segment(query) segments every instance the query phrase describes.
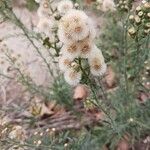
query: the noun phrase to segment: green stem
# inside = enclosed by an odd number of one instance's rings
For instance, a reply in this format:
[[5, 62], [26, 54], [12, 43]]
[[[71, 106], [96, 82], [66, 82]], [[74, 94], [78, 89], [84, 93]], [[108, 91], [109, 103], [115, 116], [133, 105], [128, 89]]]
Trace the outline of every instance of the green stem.
[[93, 104], [101, 109], [111, 121], [113, 123], [114, 122], [110, 116], [105, 109], [105, 108], [102, 107], [99, 103], [96, 92], [95, 91], [95, 86], [94, 88], [93, 84], [91, 80], [82, 66], [82, 59], [80, 58], [79, 57], [78, 61], [80, 69], [82, 72], [86, 77], [87, 80], [88, 78], [88, 83], [93, 94], [95, 101], [96, 99], [97, 105], [95, 102], [91, 101]]

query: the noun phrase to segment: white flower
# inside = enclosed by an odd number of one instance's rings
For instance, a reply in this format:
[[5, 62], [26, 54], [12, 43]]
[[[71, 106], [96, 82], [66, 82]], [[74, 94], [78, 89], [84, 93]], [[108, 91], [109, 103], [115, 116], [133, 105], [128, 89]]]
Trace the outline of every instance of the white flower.
[[107, 67], [104, 61], [104, 58], [101, 52], [101, 50], [99, 50], [95, 45], [94, 48], [91, 53], [91, 57], [90, 55], [89, 60], [90, 69], [91, 73], [95, 76], [99, 76], [104, 74], [106, 71]]
[[97, 56], [100, 57], [101, 61], [104, 62], [104, 58], [101, 50], [95, 45], [93, 45], [92, 50], [90, 54], [89, 58], [92, 58]]
[[106, 63], [102, 63], [101, 66], [99, 63], [99, 66], [95, 66], [97, 65], [91, 67], [91, 73], [95, 76], [101, 76], [105, 74], [107, 67]]
[[71, 67], [71, 65], [72, 61], [74, 60], [66, 56], [62, 55], [61, 57], [60, 55], [59, 62], [59, 67], [62, 72], [63, 70], [63, 72], [67, 70]]
[[73, 3], [69, 0], [64, 0], [59, 3], [58, 4], [57, 8], [60, 14], [60, 15], [64, 15], [71, 9], [73, 9]]
[[115, 11], [115, 4], [113, 0], [104, 0], [102, 5], [102, 9], [104, 12], [109, 11]]
[[61, 50], [61, 51], [63, 54], [64, 55], [65, 55], [71, 58], [75, 58], [79, 56], [80, 52], [79, 50], [78, 43], [70, 43], [68, 44], [64, 44]]
[[63, 43], [68, 43], [68, 44], [73, 42], [77, 42], [75, 41], [74, 41], [71, 35], [71, 34], [66, 32], [65, 34], [64, 30], [60, 27], [59, 26], [57, 33], [59, 40]]
[[69, 69], [64, 73], [64, 77], [67, 83], [73, 86], [75, 86], [80, 82], [81, 78], [81, 72], [78, 72], [74, 69], [71, 68]]
[[88, 37], [83, 40], [79, 42], [79, 44], [80, 56], [83, 58], [88, 58], [89, 57], [93, 47], [93, 41]]
[[38, 31], [45, 33], [45, 35], [51, 38], [52, 38], [52, 33], [53, 35], [52, 31], [53, 33], [53, 29], [55, 25], [55, 23], [53, 19], [42, 18], [44, 19], [40, 19], [38, 25], [37, 24]]
[[59, 31], [58, 35], [60, 39], [61, 40], [63, 41], [61, 42], [74, 41], [78, 41], [82, 40], [88, 36], [90, 31], [88, 21], [88, 17], [83, 11], [75, 10], [71, 10], [64, 16], [63, 16], [60, 22], [59, 27]]

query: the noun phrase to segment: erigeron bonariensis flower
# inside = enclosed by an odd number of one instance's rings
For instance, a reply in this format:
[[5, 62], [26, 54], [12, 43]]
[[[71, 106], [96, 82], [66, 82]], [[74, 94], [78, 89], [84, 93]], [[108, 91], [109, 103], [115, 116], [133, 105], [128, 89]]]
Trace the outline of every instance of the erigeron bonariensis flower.
[[62, 40], [62, 42], [69, 42], [70, 40], [76, 42], [82, 40], [88, 36], [90, 32], [89, 23], [89, 19], [87, 15], [82, 11], [78, 10], [71, 10], [64, 16], [63, 16], [60, 22], [59, 27], [58, 35], [60, 40]]
[[73, 86], [75, 86], [80, 82], [81, 78], [81, 72], [76, 69], [72, 68], [68, 69], [64, 74], [64, 77], [67, 83]]
[[67, 43], [63, 45], [62, 49], [61, 50], [61, 51], [63, 54], [64, 55], [74, 59], [74, 58], [78, 57], [80, 53], [79, 49], [78, 42], [74, 42], [67, 44]]
[[58, 4], [57, 9], [60, 14], [60, 15], [64, 15], [71, 9], [73, 9], [73, 5], [72, 1], [68, 0], [64, 0], [59, 3]]
[[38, 30], [39, 31], [43, 33], [45, 33], [46, 36], [51, 37], [52, 35], [53, 30], [55, 26], [55, 21], [52, 19], [42, 18], [44, 19], [40, 19], [37, 26]]
[[80, 57], [84, 58], [88, 58], [89, 57], [92, 50], [94, 43], [93, 45], [93, 40], [92, 40], [88, 37], [83, 40], [79, 42], [79, 43]]
[[64, 72], [70, 68], [71, 66], [71, 62], [72, 64], [73, 59], [64, 55], [62, 55], [61, 57], [60, 55], [59, 62], [59, 66], [60, 70]]
[[141, 6], [137, 6], [139, 7], [136, 7], [136, 11], [138, 12], [141, 11], [142, 7], [141, 9]]
[[90, 69], [91, 73], [95, 76], [99, 76], [103, 75], [106, 71], [107, 67], [104, 61], [104, 58], [102, 54], [101, 50], [99, 50], [95, 45], [94, 48], [92, 52], [90, 58], [89, 56], [89, 61]]
[[100, 4], [102, 4], [103, 0], [97, 0], [96, 2]]
[[96, 76], [99, 76], [104, 74], [106, 70], [106, 65], [104, 61], [104, 58], [101, 52], [94, 44], [94, 40], [96, 36], [96, 32], [95, 27], [93, 21], [82, 11], [74, 9], [70, 10], [63, 16], [59, 22], [58, 29], [58, 36], [59, 40], [63, 43], [63, 47], [61, 49], [62, 56], [59, 61], [59, 65], [60, 69], [64, 72], [64, 77], [67, 83], [74, 86], [76, 85], [80, 82], [81, 78], [81, 71], [79, 65], [76, 61], [78, 58], [82, 59], [87, 58], [90, 66], [91, 73]]

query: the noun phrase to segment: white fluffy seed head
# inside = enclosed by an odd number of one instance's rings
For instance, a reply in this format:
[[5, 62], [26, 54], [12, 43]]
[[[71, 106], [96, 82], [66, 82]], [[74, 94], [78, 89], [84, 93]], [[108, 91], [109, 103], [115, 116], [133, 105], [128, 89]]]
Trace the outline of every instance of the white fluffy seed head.
[[91, 72], [94, 76], [101, 76], [105, 74], [107, 67], [108, 66], [104, 63], [100, 64], [94, 64], [93, 67], [92, 65], [90, 70]]
[[52, 19], [42, 18], [44, 19], [40, 19], [37, 26], [38, 30], [39, 31], [45, 34], [46, 36], [50, 37], [54, 34], [52, 33], [55, 26], [55, 21]]
[[88, 37], [83, 40], [77, 43], [79, 43], [80, 56], [83, 58], [88, 58], [89, 57], [93, 47], [93, 41]]
[[95, 57], [99, 57], [100, 58], [102, 62], [104, 62], [104, 58], [101, 50], [95, 45], [93, 45], [92, 50], [90, 54], [89, 59]]
[[79, 72], [76, 70], [71, 68], [69, 69], [64, 73], [64, 77], [67, 83], [73, 86], [76, 86], [78, 83], [79, 85], [79, 83], [81, 79], [81, 72]]
[[69, 10], [73, 9], [73, 5], [72, 1], [68, 0], [64, 0], [59, 3], [58, 4], [57, 9], [61, 16], [62, 14], [62, 16], [65, 15]]
[[63, 54], [69, 57], [74, 58], [78, 57], [80, 53], [78, 46], [78, 43], [76, 43], [72, 42], [74, 43], [64, 44], [61, 50]]
[[[58, 35], [59, 35], [60, 40], [62, 39], [63, 41], [62, 42], [68, 41], [72, 40], [70, 41], [78, 41], [82, 40], [88, 36], [89, 34], [89, 30], [90, 32], [88, 21], [88, 17], [83, 11], [77, 10], [71, 10], [64, 16], [63, 16], [60, 22], [59, 26], [59, 30], [60, 30]], [[65, 37], [65, 41], [64, 39]]]
[[95, 76], [99, 76], [103, 75], [106, 71], [107, 67], [104, 61], [104, 58], [102, 54], [101, 50], [99, 50], [95, 45], [94, 48], [91, 53], [91, 57], [90, 55], [89, 60], [90, 69], [91, 73]]
[[61, 57], [60, 55], [59, 62], [59, 66], [60, 70], [64, 72], [70, 68], [71, 66], [72, 61], [74, 60], [66, 56], [62, 55]]
[[68, 43], [69, 44], [73, 42], [76, 42], [72, 37], [71, 33], [67, 32], [66, 32], [60, 27], [59, 26], [57, 34], [60, 41], [65, 44]]

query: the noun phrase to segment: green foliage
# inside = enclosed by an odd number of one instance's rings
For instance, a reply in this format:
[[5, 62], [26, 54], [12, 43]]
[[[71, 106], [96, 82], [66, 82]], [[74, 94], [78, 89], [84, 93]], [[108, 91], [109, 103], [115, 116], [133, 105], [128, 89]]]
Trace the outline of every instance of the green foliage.
[[[82, 83], [88, 84], [91, 90], [94, 101], [95, 100], [97, 108], [101, 110], [105, 115], [105, 119], [101, 121], [101, 124], [91, 128], [87, 131], [81, 131], [79, 134], [73, 131], [69, 132], [65, 132], [55, 135], [44, 135], [44, 137], [36, 136], [31, 136], [26, 146], [32, 147], [35, 141], [41, 140], [43, 145], [41, 145], [32, 149], [39, 149], [46, 150], [51, 148], [55, 150], [67, 149], [72, 150], [95, 150], [102, 149], [106, 144], [111, 150], [115, 150], [117, 145], [120, 140], [127, 136], [129, 140], [133, 141], [137, 141], [145, 137], [150, 131], [150, 101], [149, 99], [141, 104], [138, 99], [138, 94], [142, 89], [142, 92], [148, 93], [149, 89], [143, 84], [141, 78], [143, 77], [145, 66], [145, 61], [149, 60], [149, 47], [150, 49], [149, 40], [149, 34], [147, 34], [143, 37], [141, 33], [145, 26], [138, 26], [138, 31], [136, 28], [136, 35], [132, 36], [129, 34], [128, 30], [131, 25], [136, 26], [129, 21], [129, 16], [131, 13], [129, 10], [132, 1], [128, 1], [129, 5], [127, 9], [123, 10], [118, 9], [118, 11], [114, 12], [114, 18], [110, 13], [105, 15], [105, 25], [102, 33], [97, 40], [97, 45], [101, 48], [106, 59], [108, 64], [112, 64], [115, 69], [118, 78], [117, 83], [117, 88], [111, 93], [105, 93], [105, 90], [102, 85], [98, 83], [99, 79], [93, 78], [88, 74], [86, 74], [89, 70], [83, 70], [82, 67], [82, 60], [77, 60], [83, 72], [85, 73], [82, 79]], [[55, 100], [59, 103], [64, 105], [71, 109], [73, 105], [71, 88], [64, 80], [61, 76], [55, 78], [53, 83], [51, 87], [45, 90], [38, 88], [33, 84], [29, 78], [23, 76], [20, 81], [30, 89], [35, 92], [40, 94], [46, 92], [45, 100]], [[14, 23], [20, 28], [24, 31], [26, 38], [31, 42], [42, 58], [44, 58], [40, 52], [29, 35], [30, 33], [17, 18], [12, 12], [11, 5], [6, 3], [0, 2], [1, 6], [0, 10], [2, 15], [6, 18]], [[41, 42], [45, 45], [51, 46], [47, 38]], [[68, 147], [64, 147], [64, 143], [68, 143]], [[46, 64], [49, 69], [49, 64], [43, 59]], [[102, 93], [102, 97], [98, 96]], [[136, 143], [129, 143], [133, 145]], [[32, 7], [28, 7], [31, 9]]]
[[50, 93], [50, 97], [52, 100], [56, 100], [58, 103], [66, 106], [70, 108], [70, 106], [71, 108], [73, 104], [72, 97], [72, 92], [71, 88], [65, 81], [61, 75], [60, 77], [56, 78], [52, 86], [53, 87], [49, 89]]

